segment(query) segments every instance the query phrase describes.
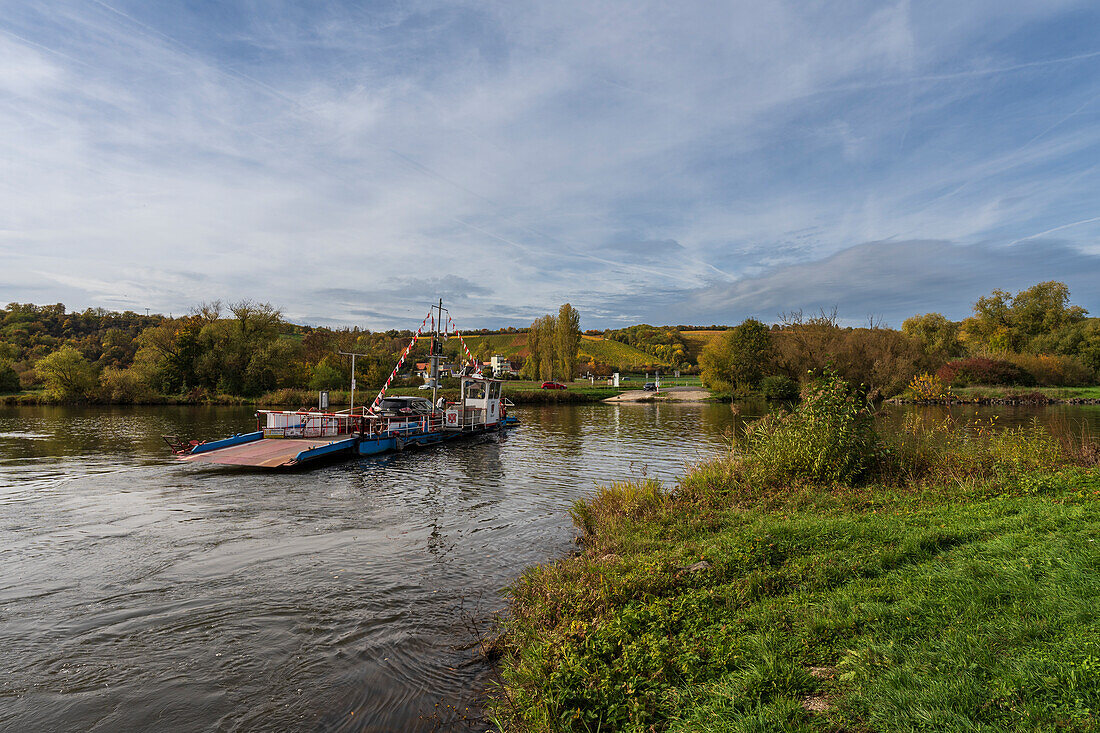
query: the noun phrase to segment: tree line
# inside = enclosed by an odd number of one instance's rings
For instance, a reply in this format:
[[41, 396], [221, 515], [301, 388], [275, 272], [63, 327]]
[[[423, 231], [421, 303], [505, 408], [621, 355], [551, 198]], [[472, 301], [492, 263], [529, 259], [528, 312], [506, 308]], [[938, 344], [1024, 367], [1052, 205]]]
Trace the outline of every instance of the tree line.
[[[58, 401], [150, 402], [169, 396], [200, 402], [219, 396], [254, 398], [280, 389], [347, 389], [350, 383], [350, 360], [337, 352], [357, 352], [356, 379], [361, 389], [379, 389], [414, 334], [409, 330], [371, 331], [359, 328], [332, 329], [288, 323], [279, 309], [268, 303], [245, 301], [202, 303], [180, 318], [97, 309], [68, 313], [63, 304], [40, 305], [12, 303], [0, 311], [0, 393], [36, 390]], [[580, 315], [568, 304], [537, 329], [544, 337], [536, 348], [534, 364], [555, 378], [571, 378], [576, 370]], [[423, 338], [407, 359], [403, 373], [393, 386], [414, 386], [423, 381], [412, 373], [415, 362], [425, 360], [429, 343]], [[466, 358], [456, 338], [444, 344], [444, 359], [460, 364]], [[474, 353], [479, 360], [491, 355]], [[518, 332], [508, 328], [495, 333]]]
[[975, 300], [972, 316], [956, 323], [936, 312], [906, 318], [899, 331], [871, 322], [865, 327], [840, 327], [836, 312], [807, 316], [799, 311], [782, 315], [778, 323], [770, 326], [752, 318], [720, 334], [703, 349], [699, 359], [703, 383], [714, 390], [729, 392], [761, 391], [788, 397], [809, 374], [821, 374], [827, 366], [852, 384], [863, 384], [871, 395], [887, 397], [901, 393], [918, 373], [939, 373], [948, 384], [1000, 384], [1070, 386], [1095, 384], [1100, 376], [1100, 319], [1087, 317], [1087, 310], [1070, 303], [1070, 291], [1064, 283], [1049, 280], [1012, 294], [998, 289]]

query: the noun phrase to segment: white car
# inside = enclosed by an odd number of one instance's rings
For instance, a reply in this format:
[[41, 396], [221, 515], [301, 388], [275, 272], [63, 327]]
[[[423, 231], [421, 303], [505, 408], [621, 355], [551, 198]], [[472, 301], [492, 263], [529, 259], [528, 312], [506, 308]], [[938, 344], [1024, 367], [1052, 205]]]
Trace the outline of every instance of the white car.
[[418, 386], [418, 390], [429, 390], [434, 388], [435, 386], [433, 383], [429, 382]]

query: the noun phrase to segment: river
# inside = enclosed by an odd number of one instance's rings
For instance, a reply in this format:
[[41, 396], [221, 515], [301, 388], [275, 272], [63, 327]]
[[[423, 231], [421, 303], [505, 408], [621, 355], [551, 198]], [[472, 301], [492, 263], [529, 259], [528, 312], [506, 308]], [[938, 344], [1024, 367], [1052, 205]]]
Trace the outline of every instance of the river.
[[[294, 472], [264, 472], [175, 462], [159, 438], [164, 433], [214, 439], [252, 425], [251, 409], [223, 407], [88, 408], [0, 407], [0, 699], [0, 729], [17, 731], [216, 730], [485, 730], [476, 710], [477, 693], [489, 682], [490, 669], [476, 656], [473, 640], [504, 607], [502, 590], [528, 566], [563, 556], [575, 546], [567, 509], [600, 483], [645, 475], [671, 483], [688, 464], [726, 451], [729, 432], [741, 418], [760, 413], [760, 406], [665, 404], [517, 407], [521, 425], [509, 434]], [[1100, 414], [1100, 408], [965, 408], [981, 417], [998, 414], [1007, 425], [1039, 418], [1073, 426]]]

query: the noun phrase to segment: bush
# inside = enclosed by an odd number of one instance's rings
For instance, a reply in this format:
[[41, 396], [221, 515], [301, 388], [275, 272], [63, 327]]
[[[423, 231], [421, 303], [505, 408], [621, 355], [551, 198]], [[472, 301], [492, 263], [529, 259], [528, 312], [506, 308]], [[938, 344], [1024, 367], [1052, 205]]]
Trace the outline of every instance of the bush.
[[951, 398], [950, 390], [938, 376], [929, 374], [925, 372], [914, 377], [911, 381], [908, 388], [911, 398], [920, 401], [933, 401]]
[[798, 385], [788, 377], [783, 375], [772, 375], [764, 378], [760, 384], [760, 388], [765, 398], [769, 400], [792, 400], [798, 398]]
[[126, 404], [143, 403], [150, 401], [155, 395], [153, 391], [134, 368], [124, 369], [113, 367], [107, 367], [100, 376], [100, 388], [102, 396], [105, 400], [114, 403]]
[[1095, 380], [1094, 372], [1077, 358], [1070, 356], [1038, 354], [1018, 354], [1006, 357], [1012, 363], [1032, 376], [1038, 386], [1055, 386], [1059, 387], [1078, 386], [1093, 384]]
[[0, 360], [0, 393], [7, 393], [20, 391], [20, 379], [18, 373], [15, 371], [10, 362], [4, 360]]
[[1035, 380], [1029, 373], [1009, 361], [984, 357], [972, 357], [949, 362], [937, 371], [937, 376], [947, 385], [959, 387], [974, 385], [997, 386], [1034, 386]]
[[1065, 464], [1070, 457], [1049, 430], [1038, 424], [1025, 427], [998, 428], [995, 419], [963, 421], [909, 413], [901, 430], [890, 431], [884, 436], [877, 468], [879, 479], [889, 483], [903, 483], [937, 481], [962, 482], [977, 480], [1011, 479], [1034, 471], [1048, 471]]
[[873, 417], [865, 401], [833, 372], [827, 370], [823, 378], [812, 383], [805, 388], [802, 402], [789, 413], [774, 413], [748, 425], [739, 446], [745, 466], [754, 479], [769, 482], [808, 480], [824, 482], [848, 482], [858, 477], [870, 464], [874, 456], [877, 439], [873, 426]]

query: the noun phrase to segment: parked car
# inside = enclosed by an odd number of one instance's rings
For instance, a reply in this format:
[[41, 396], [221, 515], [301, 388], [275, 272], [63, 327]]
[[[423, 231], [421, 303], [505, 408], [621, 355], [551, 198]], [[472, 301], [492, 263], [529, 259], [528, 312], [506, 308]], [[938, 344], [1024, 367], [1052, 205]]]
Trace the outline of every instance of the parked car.
[[566, 385], [556, 382], [548, 381], [541, 384], [541, 389], [552, 389], [563, 390], [567, 388]]
[[435, 385], [431, 381], [426, 383], [418, 386], [418, 390], [428, 390], [433, 389]]
[[643, 385], [643, 390], [648, 391], [657, 391], [657, 385], [652, 382], [648, 382]]

